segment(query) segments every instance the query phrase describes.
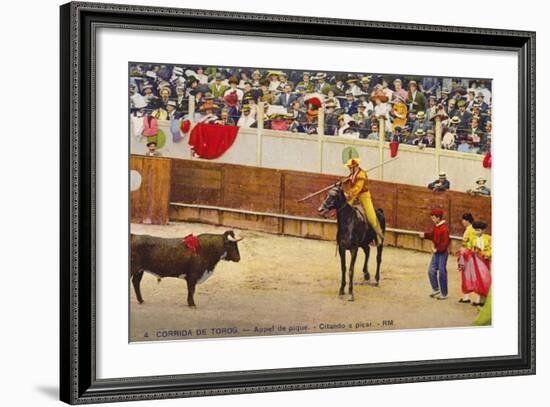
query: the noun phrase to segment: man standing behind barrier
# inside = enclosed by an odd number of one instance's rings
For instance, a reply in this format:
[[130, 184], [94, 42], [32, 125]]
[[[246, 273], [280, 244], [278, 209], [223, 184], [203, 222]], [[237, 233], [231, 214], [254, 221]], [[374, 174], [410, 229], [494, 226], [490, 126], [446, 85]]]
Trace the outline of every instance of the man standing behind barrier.
[[449, 231], [446, 223], [443, 219], [443, 210], [439, 209], [432, 209], [430, 217], [434, 224], [434, 229], [430, 232], [426, 232], [421, 234], [423, 238], [431, 239], [433, 244], [432, 249], [432, 256], [428, 272], [429, 279], [432, 289], [431, 298], [436, 298], [439, 300], [446, 300], [448, 295], [447, 276], [447, 266], [449, 239]]
[[440, 171], [438, 180], [433, 181], [432, 183], [428, 184], [428, 188], [436, 192], [442, 192], [446, 191], [450, 189], [450, 184], [449, 180], [448, 180], [445, 172], [441, 172]]
[[350, 171], [350, 174], [347, 181], [344, 185], [344, 191], [347, 201], [351, 206], [358, 198], [366, 214], [368, 222], [375, 232], [377, 236], [377, 245], [382, 245], [384, 238], [384, 236], [377, 218], [368, 186], [368, 180], [366, 172], [361, 168], [359, 166], [359, 158], [352, 158], [347, 161], [346, 166]]

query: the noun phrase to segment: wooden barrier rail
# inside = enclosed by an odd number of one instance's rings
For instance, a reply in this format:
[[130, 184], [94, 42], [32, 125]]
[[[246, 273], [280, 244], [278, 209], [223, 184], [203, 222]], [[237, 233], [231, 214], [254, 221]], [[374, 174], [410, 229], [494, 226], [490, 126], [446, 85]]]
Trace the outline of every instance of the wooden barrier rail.
[[130, 192], [131, 222], [137, 223], [154, 224], [167, 224], [169, 220], [168, 216], [169, 208], [171, 165], [171, 160], [162, 158], [152, 158], [141, 156], [131, 156], [130, 165], [130, 169], [138, 172], [141, 176], [141, 185], [136, 191]]
[[[323, 194], [302, 203], [296, 202], [304, 196], [337, 181], [339, 177], [330, 175], [206, 162], [173, 159], [172, 164], [172, 183], [170, 201], [192, 204], [198, 204], [304, 217], [316, 220], [318, 208], [324, 198]], [[436, 207], [442, 208], [449, 223], [451, 234], [462, 235], [461, 215], [466, 212], [471, 212], [475, 218], [487, 222], [490, 232], [491, 224], [491, 199], [454, 191], [434, 192], [422, 187], [371, 180], [369, 185], [373, 198], [374, 205], [383, 209], [389, 227], [408, 230], [429, 230], [432, 225], [429, 216], [430, 210]]]
[[[318, 217], [317, 210], [325, 196], [321, 195], [300, 204], [298, 199], [337, 181], [339, 176], [208, 162], [200, 160], [170, 159], [168, 167], [165, 163], [158, 171], [170, 173], [155, 178], [157, 183], [169, 182], [169, 188], [163, 189], [166, 199], [162, 198], [151, 200], [147, 193], [141, 190], [132, 193], [132, 222], [143, 222], [144, 200], [149, 198], [149, 204], [159, 208], [148, 212], [158, 214], [165, 210], [166, 216], [159, 222], [147, 217], [154, 223], [162, 223], [165, 219], [202, 222], [282, 234], [323, 239], [334, 239], [336, 229], [333, 222], [326, 222]], [[472, 196], [461, 192], [451, 191], [439, 193], [421, 187], [370, 180], [369, 185], [375, 206], [383, 209], [386, 218], [387, 226], [394, 234], [388, 238], [388, 244], [400, 245], [398, 239], [410, 239], [406, 234], [431, 229], [430, 210], [436, 207], [444, 209], [451, 235], [462, 236], [461, 215], [469, 211], [474, 217], [487, 223], [489, 233], [491, 229], [491, 198]], [[165, 159], [132, 156], [131, 168], [148, 168], [150, 161], [169, 161]], [[426, 243], [421, 241], [404, 245], [421, 250]], [[151, 190], [151, 182], [144, 180], [144, 184]]]

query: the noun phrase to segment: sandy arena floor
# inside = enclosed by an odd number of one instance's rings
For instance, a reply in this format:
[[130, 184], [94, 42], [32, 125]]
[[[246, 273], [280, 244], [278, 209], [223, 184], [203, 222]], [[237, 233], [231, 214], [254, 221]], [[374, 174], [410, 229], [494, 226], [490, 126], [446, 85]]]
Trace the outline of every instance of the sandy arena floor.
[[[437, 301], [428, 296], [431, 290], [426, 272], [431, 255], [425, 253], [388, 247], [384, 248], [380, 286], [361, 285], [364, 256], [360, 251], [355, 269], [354, 302], [347, 301], [347, 296], [339, 297], [340, 273], [339, 258], [335, 253], [335, 242], [330, 242], [274, 235], [244, 230], [236, 230], [237, 235], [245, 237], [239, 244], [241, 259], [239, 263], [220, 261], [213, 275], [205, 282], [197, 286], [195, 295], [196, 309], [189, 308], [186, 304], [187, 288], [184, 280], [168, 278], [158, 283], [155, 277], [146, 273], [141, 281], [141, 289], [145, 302], [139, 305], [132, 286], [130, 292], [131, 341], [191, 339], [207, 337], [241, 336], [343, 331], [471, 326], [478, 312], [474, 306], [457, 302], [460, 297], [460, 276], [456, 269], [456, 258], [451, 255], [448, 262], [449, 300]], [[190, 233], [221, 233], [228, 228], [192, 223], [175, 223], [165, 226], [131, 224], [132, 233], [171, 237], [182, 237]], [[369, 270], [373, 280], [375, 267], [375, 249], [372, 249]]]

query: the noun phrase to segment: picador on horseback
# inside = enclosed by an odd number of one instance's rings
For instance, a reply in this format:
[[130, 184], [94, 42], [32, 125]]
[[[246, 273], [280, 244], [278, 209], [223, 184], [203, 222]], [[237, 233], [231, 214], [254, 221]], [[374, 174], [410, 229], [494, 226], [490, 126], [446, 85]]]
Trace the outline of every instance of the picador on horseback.
[[[338, 223], [337, 238], [338, 251], [340, 256], [342, 277], [339, 295], [344, 295], [346, 283], [346, 250], [351, 252], [351, 260], [349, 268], [348, 300], [353, 302], [353, 277], [355, 263], [359, 247], [365, 251], [365, 262], [363, 268], [364, 278], [366, 282], [370, 280], [370, 275], [368, 271], [368, 261], [370, 253], [370, 244], [375, 243], [377, 247], [377, 266], [375, 278], [377, 287], [379, 284], [383, 245], [385, 229], [385, 218], [382, 210], [374, 208], [370, 192], [368, 188], [368, 181], [367, 172], [360, 167], [358, 158], [351, 158], [345, 163], [351, 174], [345, 179], [331, 187], [317, 212], [324, 217], [335, 210]], [[360, 204], [360, 208], [353, 205], [358, 201]]]
[[346, 181], [343, 184], [344, 194], [349, 205], [353, 206], [357, 200], [359, 201], [366, 215], [368, 223], [373, 229], [376, 234], [376, 243], [378, 247], [383, 244], [384, 237], [384, 233], [381, 228], [380, 223], [377, 217], [375, 209], [372, 202], [372, 198], [368, 186], [368, 178], [366, 173], [359, 165], [359, 158], [350, 158], [346, 164], [346, 167], [350, 169], [350, 174]]

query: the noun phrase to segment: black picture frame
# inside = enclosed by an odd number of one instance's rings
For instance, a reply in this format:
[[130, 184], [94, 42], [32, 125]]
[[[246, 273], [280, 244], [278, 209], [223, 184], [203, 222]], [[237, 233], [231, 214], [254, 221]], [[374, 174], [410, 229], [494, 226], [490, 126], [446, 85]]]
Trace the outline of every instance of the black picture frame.
[[[60, 399], [66, 403], [77, 404], [305, 389], [533, 374], [535, 370], [535, 32], [334, 19], [291, 16], [250, 14], [216, 11], [73, 2], [60, 6], [60, 92], [61, 154], [60, 177], [61, 183], [60, 306]], [[106, 26], [137, 30], [162, 30], [247, 35], [266, 37], [281, 37], [322, 40], [512, 51], [517, 53], [519, 62], [519, 121], [518, 136], [519, 226], [518, 247], [519, 349], [516, 355], [438, 360], [296, 368], [218, 373], [103, 379], [96, 379], [95, 306], [95, 165], [95, 29]]]

